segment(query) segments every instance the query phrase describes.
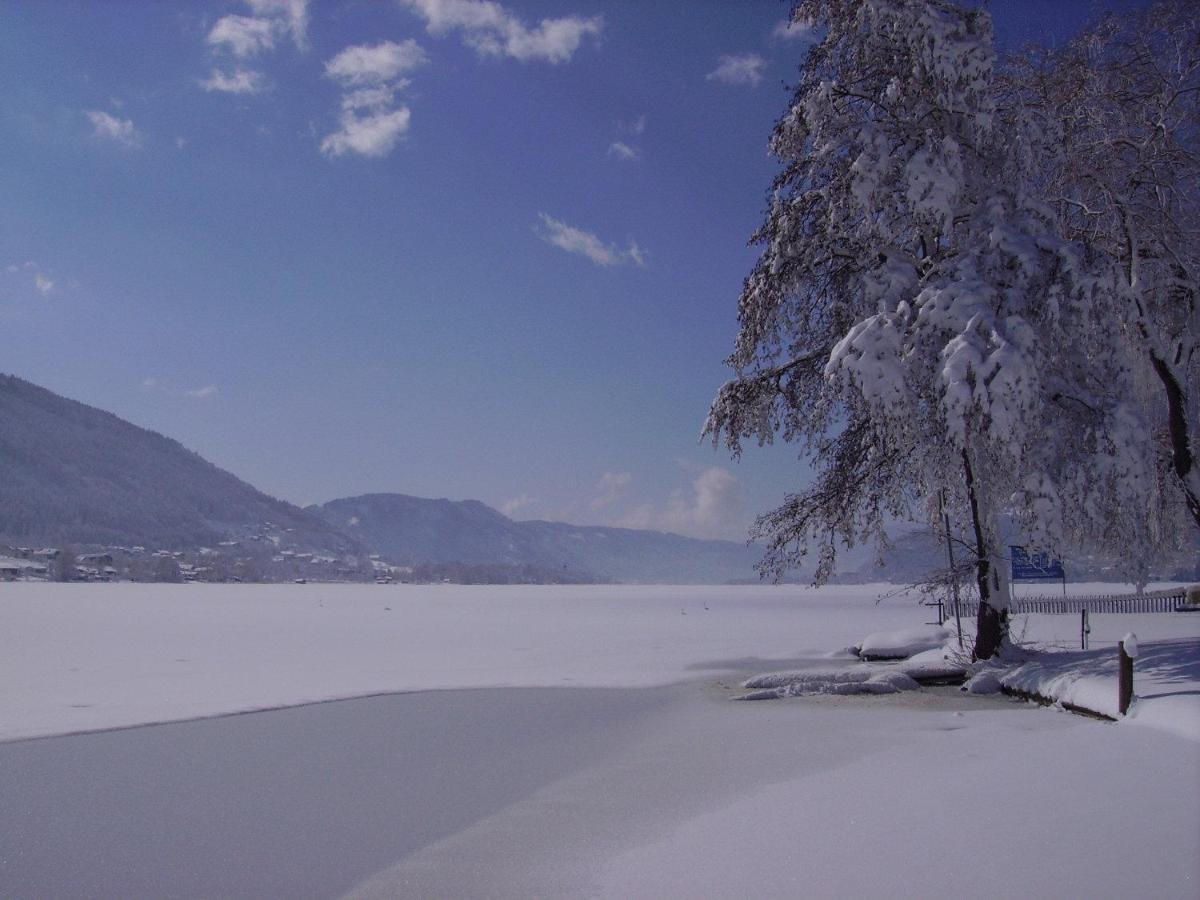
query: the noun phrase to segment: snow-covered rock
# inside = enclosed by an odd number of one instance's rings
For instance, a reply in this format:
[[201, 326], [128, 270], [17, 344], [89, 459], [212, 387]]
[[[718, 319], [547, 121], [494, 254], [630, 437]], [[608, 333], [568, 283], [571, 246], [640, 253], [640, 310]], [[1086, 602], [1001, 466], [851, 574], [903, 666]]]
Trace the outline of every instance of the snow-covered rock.
[[939, 648], [944, 645], [951, 636], [950, 630], [943, 626], [927, 625], [887, 632], [879, 632], [868, 635], [860, 644], [860, 656], [865, 659], [877, 660], [890, 659], [906, 659], [922, 652]]
[[913, 655], [899, 665], [898, 669], [916, 680], [929, 679], [948, 679], [962, 677], [966, 675], [966, 665], [961, 661], [949, 657], [948, 653], [942, 646]]
[[968, 680], [961, 689], [966, 692], [974, 694], [991, 694], [998, 693], [1002, 686], [1000, 678], [994, 671], [985, 670], [978, 673]]

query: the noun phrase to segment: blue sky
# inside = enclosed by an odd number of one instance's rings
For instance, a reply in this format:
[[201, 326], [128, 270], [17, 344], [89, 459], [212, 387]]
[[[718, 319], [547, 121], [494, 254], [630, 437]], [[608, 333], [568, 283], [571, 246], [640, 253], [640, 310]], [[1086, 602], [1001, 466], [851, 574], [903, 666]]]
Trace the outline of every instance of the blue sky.
[[[757, 223], [774, 166], [765, 145], [808, 37], [779, 30], [788, 8], [779, 2], [602, 3], [591, 0], [491, 3], [474, 0], [232, 0], [209, 3], [6, 2], [0, 13], [0, 368], [168, 435], [271, 494], [302, 504], [371, 491], [481, 499], [516, 516], [661, 528], [702, 536], [741, 537], [749, 520], [803, 483], [807, 473], [786, 446], [748, 452], [738, 464], [696, 438], [736, 331], [736, 296], [755, 255], [745, 242]], [[1002, 41], [1063, 36], [1098, 8], [1093, 3], [993, 3]]]

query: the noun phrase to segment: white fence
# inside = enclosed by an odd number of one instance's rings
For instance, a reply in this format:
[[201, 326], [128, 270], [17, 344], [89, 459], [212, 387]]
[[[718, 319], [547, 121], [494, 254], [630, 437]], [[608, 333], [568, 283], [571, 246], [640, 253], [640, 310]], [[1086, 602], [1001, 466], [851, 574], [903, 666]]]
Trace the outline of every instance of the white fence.
[[[1051, 615], [1078, 614], [1085, 610], [1097, 614], [1144, 613], [1173, 613], [1187, 604], [1187, 588], [1180, 588], [1145, 593], [1140, 595], [1102, 595], [1063, 597], [1046, 597], [1042, 596], [1015, 598], [1010, 602], [1008, 610], [1010, 614], [1046, 614]], [[975, 616], [978, 610], [978, 601], [964, 600], [959, 603], [960, 615]]]

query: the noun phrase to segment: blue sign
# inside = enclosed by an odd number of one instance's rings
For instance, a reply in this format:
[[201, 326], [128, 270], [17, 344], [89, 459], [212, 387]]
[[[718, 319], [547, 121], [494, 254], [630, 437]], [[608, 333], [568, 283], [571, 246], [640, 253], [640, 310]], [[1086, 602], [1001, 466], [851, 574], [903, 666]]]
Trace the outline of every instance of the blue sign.
[[1061, 560], [1051, 558], [1045, 553], [1028, 554], [1024, 547], [1013, 545], [1009, 547], [1011, 552], [1012, 580], [1017, 581], [1053, 579], [1065, 581], [1065, 571]]

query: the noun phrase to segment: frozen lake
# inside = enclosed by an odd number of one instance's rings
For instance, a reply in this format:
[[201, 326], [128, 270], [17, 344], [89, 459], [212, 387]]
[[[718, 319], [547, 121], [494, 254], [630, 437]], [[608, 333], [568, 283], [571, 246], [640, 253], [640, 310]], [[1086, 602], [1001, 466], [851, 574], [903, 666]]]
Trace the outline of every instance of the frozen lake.
[[[934, 611], [918, 606], [916, 596], [879, 597], [895, 589], [886, 585], [810, 588], [794, 586], [574, 586], [180, 585], [11, 583], [0, 590], [0, 740], [87, 731], [399, 691], [500, 687], [649, 687], [729, 672], [777, 669], [822, 659], [876, 631], [892, 631], [929, 621]], [[1200, 616], [1094, 616], [1092, 642], [1116, 641], [1125, 631], [1135, 630], [1144, 638], [1200, 635]], [[1078, 619], [1062, 616], [1031, 618], [1026, 637], [1077, 641]]]
[[[0, 896], [453, 896], [704, 897], [994, 896], [998, 885], [1016, 896], [1196, 896], [1200, 882], [1200, 744], [1156, 729], [1116, 726], [996, 697], [967, 697], [950, 688], [879, 697], [813, 697], [764, 703], [730, 703], [731, 686], [755, 671], [845, 664], [830, 655], [874, 631], [911, 627], [930, 618], [911, 598], [875, 599], [887, 588], [691, 587], [70, 586], [14, 584], [0, 592], [0, 728]], [[1095, 616], [1093, 647], [1136, 627], [1143, 641], [1200, 633], [1200, 615]], [[1031, 618], [1026, 636], [1068, 641], [1079, 623], [1070, 616]]]

